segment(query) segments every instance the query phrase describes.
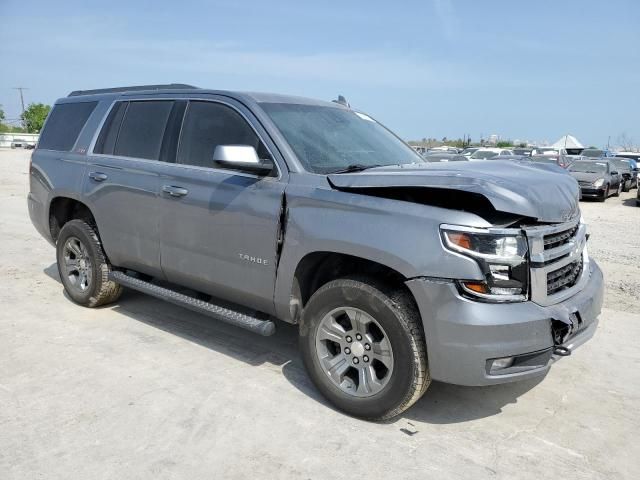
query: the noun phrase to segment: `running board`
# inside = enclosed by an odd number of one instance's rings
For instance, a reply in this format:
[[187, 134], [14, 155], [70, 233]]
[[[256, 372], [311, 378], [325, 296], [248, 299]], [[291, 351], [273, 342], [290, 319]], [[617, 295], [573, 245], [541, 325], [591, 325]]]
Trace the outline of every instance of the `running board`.
[[117, 271], [113, 271], [109, 273], [109, 279], [114, 281], [126, 287], [134, 289], [154, 297], [222, 321], [264, 336], [269, 336], [275, 334], [275, 323], [270, 320], [264, 320], [188, 296], [127, 275], [123, 272]]

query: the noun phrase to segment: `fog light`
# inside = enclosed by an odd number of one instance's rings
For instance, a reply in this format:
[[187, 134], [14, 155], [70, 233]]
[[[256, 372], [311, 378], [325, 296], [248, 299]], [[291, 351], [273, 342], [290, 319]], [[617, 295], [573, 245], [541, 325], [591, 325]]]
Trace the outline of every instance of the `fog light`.
[[513, 365], [515, 357], [505, 357], [503, 358], [493, 359], [492, 363], [490, 371], [492, 373], [496, 371], [505, 369], [510, 367]]

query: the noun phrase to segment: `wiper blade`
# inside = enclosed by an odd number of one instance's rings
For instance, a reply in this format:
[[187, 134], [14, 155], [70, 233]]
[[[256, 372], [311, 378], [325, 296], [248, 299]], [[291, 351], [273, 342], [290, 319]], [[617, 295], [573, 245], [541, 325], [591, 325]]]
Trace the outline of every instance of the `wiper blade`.
[[333, 171], [328, 172], [329, 174], [333, 174], [350, 173], [363, 171], [365, 170], [382, 166], [383, 165], [377, 164], [372, 165], [356, 164], [351, 164], [344, 168]]

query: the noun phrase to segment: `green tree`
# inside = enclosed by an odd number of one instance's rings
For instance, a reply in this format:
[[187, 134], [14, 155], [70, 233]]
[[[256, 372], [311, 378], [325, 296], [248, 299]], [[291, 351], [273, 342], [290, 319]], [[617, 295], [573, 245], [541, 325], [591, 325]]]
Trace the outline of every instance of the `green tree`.
[[513, 143], [510, 141], [499, 141], [498, 143], [497, 141], [496, 147], [501, 148], [506, 148], [513, 147]]
[[31, 103], [21, 116], [21, 117], [26, 127], [28, 133], [39, 133], [42, 128], [48, 114], [51, 109], [51, 106], [40, 103]]
[[5, 113], [2, 107], [2, 105], [0, 105], [0, 125], [4, 121], [6, 117], [5, 118]]

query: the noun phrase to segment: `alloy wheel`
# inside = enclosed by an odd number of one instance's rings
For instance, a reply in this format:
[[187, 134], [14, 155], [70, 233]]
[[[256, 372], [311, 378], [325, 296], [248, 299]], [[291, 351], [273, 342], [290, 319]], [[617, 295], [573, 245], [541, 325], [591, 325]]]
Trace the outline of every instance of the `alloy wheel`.
[[80, 292], [84, 292], [90, 287], [92, 279], [92, 264], [88, 250], [84, 244], [76, 237], [71, 236], [67, 239], [63, 248], [63, 261], [62, 270], [69, 280], [70, 286]]
[[341, 391], [355, 397], [367, 397], [377, 394], [388, 384], [393, 372], [394, 362], [392, 349], [389, 338], [380, 324], [371, 316], [360, 309], [348, 307], [339, 307], [326, 314], [321, 321], [316, 332], [316, 353], [322, 370]]

